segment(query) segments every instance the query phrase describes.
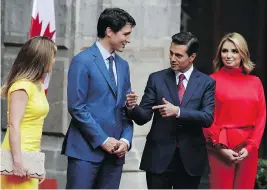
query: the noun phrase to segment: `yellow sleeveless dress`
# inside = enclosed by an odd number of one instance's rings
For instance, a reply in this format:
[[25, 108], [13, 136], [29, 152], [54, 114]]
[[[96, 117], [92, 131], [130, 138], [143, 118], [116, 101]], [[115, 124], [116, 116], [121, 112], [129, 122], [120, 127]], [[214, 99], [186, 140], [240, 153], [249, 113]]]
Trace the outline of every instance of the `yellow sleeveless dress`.
[[[26, 106], [25, 112], [20, 126], [21, 138], [21, 150], [36, 152], [40, 152], [40, 146], [44, 121], [44, 120], [47, 115], [49, 111], [49, 106], [42, 84], [38, 85], [30, 81], [26, 80], [19, 80], [12, 85], [9, 90], [7, 98], [8, 102], [8, 109], [9, 111], [10, 94], [15, 91], [21, 89], [25, 90], [28, 95], [28, 102]], [[38, 189], [38, 179], [30, 178], [31, 179], [16, 177], [18, 176], [7, 176], [1, 175], [1, 189]], [[10, 149], [9, 140], [9, 130], [8, 128], [1, 146], [2, 149]]]

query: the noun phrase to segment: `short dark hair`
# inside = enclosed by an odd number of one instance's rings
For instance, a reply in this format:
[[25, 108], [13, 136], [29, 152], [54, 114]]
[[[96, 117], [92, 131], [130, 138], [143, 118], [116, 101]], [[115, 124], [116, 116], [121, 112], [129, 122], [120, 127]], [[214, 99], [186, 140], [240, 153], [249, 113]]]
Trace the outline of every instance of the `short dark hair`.
[[104, 38], [106, 35], [106, 28], [109, 27], [110, 27], [112, 31], [116, 33], [117, 32], [123, 28], [126, 24], [130, 24], [133, 28], [136, 24], [136, 23], [132, 16], [128, 13], [122, 9], [118, 8], [106, 8], [100, 15], [97, 25], [97, 36], [100, 38]]
[[190, 56], [194, 53], [197, 53], [198, 51], [199, 46], [198, 39], [190, 32], [181, 32], [179, 33], [178, 33], [172, 36], [172, 43], [175, 43], [177, 45], [186, 45], [188, 48], [187, 52], [188, 56]]

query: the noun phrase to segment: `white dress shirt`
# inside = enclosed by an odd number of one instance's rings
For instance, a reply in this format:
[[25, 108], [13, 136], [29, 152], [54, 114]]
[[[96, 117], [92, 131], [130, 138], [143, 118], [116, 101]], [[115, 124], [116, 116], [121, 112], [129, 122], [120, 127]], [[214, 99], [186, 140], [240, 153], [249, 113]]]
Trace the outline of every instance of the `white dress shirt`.
[[97, 40], [96, 45], [98, 48], [102, 56], [106, 66], [109, 71], [109, 62], [108, 58], [111, 56], [113, 56], [114, 57], [113, 66], [113, 71], [115, 79], [116, 84], [117, 86], [117, 75], [116, 68], [115, 57], [115, 53], [113, 52], [114, 53], [109, 53]]
[[[104, 61], [108, 71], [109, 69], [109, 62], [108, 58], [111, 56], [113, 56], [115, 61], [115, 53], [113, 52], [114, 53], [109, 53], [99, 42], [98, 40], [96, 43], [96, 45], [98, 48], [102, 56]], [[116, 84], [117, 86], [117, 76], [116, 67], [116, 63], [117, 62], [113, 61], [113, 71], [115, 79]], [[128, 140], [123, 138], [119, 139], [123, 141], [128, 144], [128, 148], [130, 148], [130, 144]], [[101, 144], [102, 145], [103, 145], [107, 142], [109, 137]]]
[[[176, 76], [176, 83], [178, 86], [179, 80], [179, 76], [182, 74], [184, 74], [185, 78], [182, 82], [184, 86], [185, 90], [186, 90], [188, 82], [193, 71], [193, 64], [187, 71], [183, 73], [179, 72], [175, 72]], [[179, 107], [178, 113], [176, 117], [179, 118], [180, 114], [180, 109]]]

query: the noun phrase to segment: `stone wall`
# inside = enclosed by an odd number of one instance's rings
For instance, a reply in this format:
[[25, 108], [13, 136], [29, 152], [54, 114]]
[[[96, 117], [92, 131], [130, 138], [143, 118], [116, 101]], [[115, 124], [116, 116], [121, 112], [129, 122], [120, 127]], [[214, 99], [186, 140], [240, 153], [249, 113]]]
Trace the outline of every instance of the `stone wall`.
[[[60, 155], [61, 145], [69, 123], [70, 118], [67, 109], [67, 95], [66, 93], [68, 68], [72, 57], [80, 51], [83, 47], [87, 47], [93, 44], [96, 39], [96, 26], [98, 17], [103, 10], [108, 7], [119, 7], [125, 9], [135, 18], [137, 25], [134, 29], [131, 38], [131, 42], [126, 49], [121, 55], [129, 62], [131, 75], [132, 87], [141, 98], [149, 75], [150, 73], [169, 67], [168, 54], [170, 42], [170, 37], [175, 33], [179, 32], [180, 26], [181, 0], [55, 0], [56, 22], [56, 41], [59, 50], [56, 59], [56, 63], [53, 72], [48, 94], [48, 100], [50, 104], [50, 111], [44, 126], [44, 133], [42, 141], [42, 149], [46, 154], [46, 159], [47, 177], [52, 177], [58, 179], [59, 188], [64, 188], [66, 181], [66, 171], [67, 161], [65, 156]], [[1, 54], [1, 79], [3, 79], [7, 74], [21, 45], [28, 39], [30, 23], [32, 0], [1, 0], [1, 15], [2, 19], [1, 32], [1, 45], [2, 49]], [[150, 123], [143, 126], [139, 126], [135, 125], [133, 147], [127, 156], [122, 178], [121, 188], [146, 188], [144, 172], [138, 169], [145, 141], [145, 137], [150, 127]], [[3, 99], [1, 109], [1, 127], [5, 130], [6, 120], [6, 103]]]

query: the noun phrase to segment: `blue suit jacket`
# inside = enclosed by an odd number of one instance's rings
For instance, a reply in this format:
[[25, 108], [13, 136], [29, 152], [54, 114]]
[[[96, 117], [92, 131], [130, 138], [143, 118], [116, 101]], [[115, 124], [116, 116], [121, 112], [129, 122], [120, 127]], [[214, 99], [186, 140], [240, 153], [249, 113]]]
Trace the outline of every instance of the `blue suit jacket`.
[[62, 146], [62, 153], [68, 156], [83, 160], [94, 162], [101, 162], [105, 157], [115, 161], [117, 163], [124, 163], [124, 159], [119, 159], [114, 155], [110, 155], [103, 150], [100, 146], [108, 137], [113, 137], [117, 139], [124, 138], [128, 140], [131, 145], [133, 133], [133, 126], [132, 121], [127, 118], [125, 114], [126, 93], [130, 93], [131, 89], [129, 69], [128, 63], [116, 54], [115, 59], [117, 74], [117, 93], [115, 93], [108, 70], [105, 64], [102, 56], [95, 43], [94, 45], [74, 57], [70, 65], [68, 76], [68, 109], [72, 118]]
[[[213, 122], [215, 81], [211, 78], [195, 69], [193, 71], [191, 75], [181, 104], [179, 102], [175, 73], [170, 68], [151, 74], [149, 77], [142, 100], [139, 106], [137, 106], [129, 113], [129, 117], [133, 119], [137, 124], [142, 125], [150, 121], [154, 113], [152, 125], [148, 135], [141, 162], [140, 169], [155, 173], [161, 173], [166, 170], [174, 155], [177, 143], [179, 145], [180, 153], [186, 171], [193, 176], [200, 176], [204, 169], [206, 158], [206, 154], [205, 139], [202, 130], [203, 127], [209, 127]], [[172, 104], [180, 107], [180, 118], [164, 118], [161, 116], [158, 110], [153, 111], [152, 107], [156, 105], [161, 105], [163, 97]]]

